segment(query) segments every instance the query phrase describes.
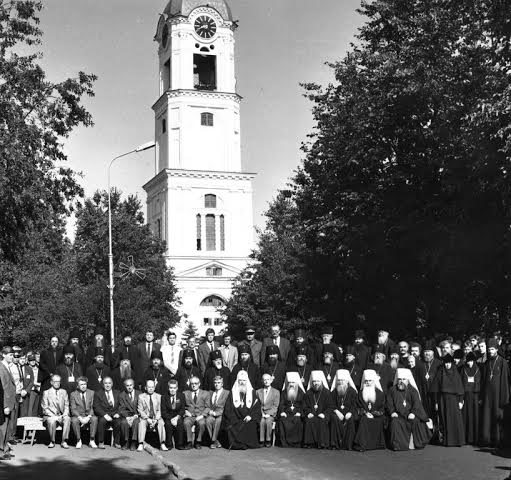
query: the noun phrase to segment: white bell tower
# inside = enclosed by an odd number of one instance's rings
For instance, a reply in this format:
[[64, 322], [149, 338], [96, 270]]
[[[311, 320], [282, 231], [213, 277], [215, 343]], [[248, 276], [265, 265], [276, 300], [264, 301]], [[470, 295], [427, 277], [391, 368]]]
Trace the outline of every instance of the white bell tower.
[[155, 135], [158, 172], [144, 187], [147, 194], [147, 219], [154, 233], [167, 242], [168, 263], [174, 268], [182, 304], [180, 309], [197, 327], [201, 335], [209, 326], [218, 331], [222, 328], [221, 314], [218, 310], [230, 297], [233, 279], [248, 263], [248, 257], [253, 247], [252, 181], [254, 174], [242, 172], [240, 145], [240, 97], [236, 91], [234, 56], [234, 35], [237, 25], [225, 0], [170, 0], [159, 20], [155, 39], [158, 43], [160, 97], [153, 106], [155, 114]]

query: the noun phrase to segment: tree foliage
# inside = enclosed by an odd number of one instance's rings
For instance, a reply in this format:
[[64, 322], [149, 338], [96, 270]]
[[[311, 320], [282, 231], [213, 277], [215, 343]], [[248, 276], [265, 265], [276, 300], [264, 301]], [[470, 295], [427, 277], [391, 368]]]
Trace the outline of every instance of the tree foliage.
[[280, 317], [290, 319], [290, 312], [278, 299], [272, 300], [273, 283], [257, 282], [258, 272], [267, 269], [276, 280], [282, 267], [290, 275], [288, 255], [304, 264], [292, 287], [285, 286], [283, 291], [308, 298], [315, 315], [322, 316], [348, 330], [359, 326], [357, 318], [366, 318], [368, 329], [385, 323], [396, 332], [415, 334], [418, 325], [437, 331], [489, 327], [508, 321], [510, 275], [510, 146], [511, 63], [510, 58], [511, 10], [510, 2], [481, 0], [379, 0], [363, 2], [359, 12], [367, 18], [353, 46], [343, 59], [331, 64], [336, 81], [324, 87], [306, 83], [306, 95], [312, 102], [316, 126], [304, 148], [305, 160], [292, 181], [290, 202], [295, 206], [294, 232], [300, 243], [298, 255], [286, 249], [277, 259], [265, 257], [274, 248], [265, 241], [277, 228], [271, 224], [261, 239], [256, 257], [262, 259], [250, 281], [236, 288], [233, 303], [240, 302], [250, 318], [257, 318], [253, 295], [267, 299]]

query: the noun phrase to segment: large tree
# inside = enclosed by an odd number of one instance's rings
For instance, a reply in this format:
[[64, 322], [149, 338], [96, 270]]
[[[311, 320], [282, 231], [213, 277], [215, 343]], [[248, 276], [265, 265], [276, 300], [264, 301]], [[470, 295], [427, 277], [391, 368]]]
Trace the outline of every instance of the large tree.
[[[70, 78], [55, 83], [48, 80], [38, 61], [41, 57], [33, 48], [41, 43], [42, 33], [38, 26], [38, 14], [42, 7], [42, 2], [33, 0], [0, 0], [0, 192], [0, 260], [18, 261], [26, 249], [31, 247], [31, 240], [36, 232], [55, 232], [57, 238], [51, 241], [58, 243], [62, 236], [62, 225], [65, 217], [72, 209], [73, 199], [83, 194], [74, 172], [65, 165], [66, 156], [63, 150], [63, 141], [76, 126], [92, 126], [91, 116], [80, 103], [84, 95], [93, 96], [92, 86], [95, 76], [79, 72], [76, 78]], [[35, 53], [21, 54], [31, 50]], [[46, 242], [50, 235], [45, 235]]]
[[[507, 321], [511, 288], [510, 227], [510, 134], [511, 64], [510, 59], [511, 3], [502, 1], [474, 0], [377, 0], [363, 2], [359, 12], [367, 18], [353, 46], [343, 59], [331, 64], [336, 80], [325, 88], [312, 84], [304, 85], [312, 105], [316, 127], [304, 148], [305, 160], [293, 180], [291, 201], [296, 205], [296, 226], [303, 246], [299, 258], [303, 262], [302, 291], [310, 293], [316, 313], [351, 330], [359, 325], [359, 319], [366, 318], [368, 328], [384, 324], [401, 333], [415, 334], [417, 326], [428, 326], [435, 331], [479, 328], [483, 322], [488, 329]], [[282, 316], [288, 316], [287, 310], [272, 302]], [[266, 247], [261, 241], [259, 256]]]

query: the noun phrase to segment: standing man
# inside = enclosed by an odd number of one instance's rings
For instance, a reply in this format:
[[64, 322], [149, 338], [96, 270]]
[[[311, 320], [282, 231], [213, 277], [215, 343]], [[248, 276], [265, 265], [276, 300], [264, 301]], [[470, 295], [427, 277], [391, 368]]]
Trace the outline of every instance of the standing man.
[[100, 391], [103, 387], [103, 380], [107, 377], [111, 378], [111, 372], [108, 366], [103, 362], [106, 356], [105, 349], [101, 347], [97, 347], [95, 350], [94, 363], [87, 368], [86, 375], [88, 379], [88, 387], [94, 391]]
[[16, 402], [16, 386], [13, 378], [7, 365], [11, 364], [13, 359], [13, 355], [11, 347], [7, 346], [2, 349], [3, 361], [0, 362], [0, 381], [2, 385], [3, 393], [3, 405], [0, 406], [3, 410], [4, 422], [0, 426], [0, 452], [3, 456], [3, 459], [10, 459], [11, 455], [10, 452], [12, 449], [9, 443], [8, 432], [11, 432], [12, 412], [14, 411]]
[[107, 376], [102, 379], [102, 388], [95, 392], [93, 405], [95, 414], [98, 418], [98, 449], [105, 449], [104, 441], [105, 435], [105, 430], [112, 425], [114, 440], [114, 444], [115, 448], [121, 448], [120, 441], [120, 430], [121, 418], [119, 410], [120, 406], [119, 392], [113, 389], [113, 381], [111, 377]]
[[140, 393], [141, 392], [135, 389], [135, 381], [131, 378], [124, 379], [124, 391], [121, 392], [119, 396], [119, 412], [121, 416], [121, 423], [120, 428], [123, 441], [122, 449], [127, 451], [128, 447], [132, 451], [137, 450], [138, 438], [138, 427], [139, 423], [138, 404]]
[[170, 371], [163, 366], [163, 359], [161, 351], [153, 351], [151, 355], [151, 364], [149, 368], [144, 372], [143, 377], [143, 385], [145, 385], [148, 380], [152, 380], [154, 383], [155, 392], [161, 395], [165, 393], [168, 386], [168, 382], [171, 378]]
[[38, 416], [38, 411], [40, 399], [41, 377], [41, 370], [36, 362], [36, 356], [32, 354], [27, 355], [28, 364], [32, 370], [33, 374], [34, 382], [30, 394], [28, 404], [28, 411], [27, 416]]
[[167, 334], [168, 344], [162, 346], [161, 349], [163, 360], [164, 365], [170, 372], [172, 379], [176, 376], [179, 365], [179, 361], [181, 352], [181, 348], [176, 344], [177, 336], [175, 332], [171, 331]]
[[77, 450], [82, 447], [81, 434], [81, 429], [88, 426], [90, 434], [89, 443], [90, 448], [96, 449], [95, 437], [97, 429], [98, 419], [93, 410], [94, 392], [87, 388], [87, 377], [81, 376], [77, 378], [77, 389], [71, 393], [70, 398], [71, 425], [77, 441], [76, 446]]
[[221, 376], [216, 376], [213, 381], [214, 385], [214, 388], [211, 394], [211, 406], [206, 421], [206, 425], [211, 441], [210, 449], [221, 448], [221, 444], [218, 440], [218, 436], [220, 429], [225, 405], [229, 392], [223, 388], [224, 380]]
[[208, 416], [211, 405], [210, 392], [205, 391], [200, 389], [200, 379], [194, 375], [190, 382], [191, 389], [184, 392], [186, 401], [186, 405], [184, 422], [184, 426], [187, 437], [187, 443], [185, 449], [191, 449], [193, 438], [191, 427], [195, 424], [195, 438], [194, 446], [197, 450], [201, 448], [202, 437], [204, 433], [206, 424], [206, 417]]
[[9, 424], [9, 428], [7, 435], [9, 443], [13, 445], [17, 443], [16, 433], [17, 429], [17, 421], [19, 416], [21, 404], [25, 395], [26, 398], [27, 392], [23, 386], [23, 377], [21, 368], [19, 364], [20, 353], [19, 349], [14, 350], [17, 347], [13, 347], [12, 362], [4, 364], [8, 368], [15, 383], [16, 393], [16, 400], [14, 408], [11, 414], [11, 421]]
[[63, 362], [57, 366], [57, 373], [61, 378], [61, 388], [65, 389], [69, 396], [70, 394], [76, 390], [78, 378], [83, 376], [81, 364], [75, 361], [75, 348], [71, 345], [65, 345], [63, 348]]
[[238, 362], [238, 349], [231, 345], [232, 338], [230, 334], [226, 332], [223, 336], [223, 344], [219, 347], [222, 357], [223, 365], [229, 369], [229, 371], [232, 371], [234, 367]]
[[77, 328], [73, 328], [69, 334], [68, 345], [72, 347], [74, 352], [74, 361], [80, 365], [82, 372], [85, 372], [86, 356], [85, 350], [81, 344], [80, 337], [80, 333]]
[[267, 356], [263, 365], [261, 369], [261, 374], [269, 374], [271, 378], [271, 386], [280, 392], [282, 389], [284, 384], [286, 373], [286, 367], [284, 362], [280, 360], [280, 355], [279, 348], [275, 345], [271, 345], [266, 348], [266, 352]]
[[264, 364], [266, 357], [266, 348], [271, 345], [274, 345], [278, 347], [280, 352], [282, 362], [286, 363], [289, 352], [291, 346], [289, 340], [281, 336], [281, 330], [279, 325], [271, 325], [271, 337], [264, 338], [260, 357], [260, 365]]
[[255, 365], [259, 367], [260, 366], [260, 362], [262, 346], [262, 342], [261, 342], [255, 338], [255, 327], [250, 325], [245, 328], [245, 335], [246, 335], [245, 339], [238, 343], [238, 350], [241, 345], [247, 345], [250, 347], [251, 353], [252, 358]]
[[263, 388], [257, 390], [257, 396], [261, 404], [261, 411], [262, 417], [260, 423], [260, 436], [259, 438], [260, 446], [268, 447], [272, 447], [271, 437], [272, 439], [273, 424], [278, 411], [280, 400], [280, 391], [272, 387], [273, 378], [270, 374], [266, 373], [262, 375]]
[[218, 350], [220, 346], [214, 339], [215, 335], [215, 330], [209, 327], [206, 331], [206, 341], [198, 347], [198, 362], [202, 377], [210, 364], [209, 363], [210, 354], [216, 350]]
[[151, 356], [153, 352], [158, 352], [161, 350], [161, 346], [154, 342], [154, 334], [152, 330], [147, 330], [145, 334], [145, 341], [138, 344], [137, 347], [139, 355], [138, 356], [138, 364], [134, 369], [139, 372], [142, 376], [149, 367], [151, 363]]
[[181, 450], [183, 447], [184, 429], [183, 420], [185, 412], [186, 400], [184, 394], [178, 391], [178, 381], [172, 378], [168, 383], [168, 390], [162, 398], [162, 415], [165, 425], [165, 441], [168, 449], [172, 449], [174, 445], [177, 449]]
[[47, 448], [55, 448], [55, 443], [56, 429], [58, 425], [62, 426], [62, 438], [61, 447], [65, 449], [69, 448], [67, 441], [69, 436], [70, 426], [70, 422], [69, 399], [66, 391], [60, 388], [61, 379], [59, 375], [53, 374], [50, 381], [52, 388], [44, 391], [41, 405], [43, 413], [43, 419], [46, 424], [47, 430], [50, 436], [50, 442]]
[[370, 359], [371, 353], [371, 349], [366, 345], [366, 341], [365, 332], [362, 330], [355, 330], [354, 340], [355, 358], [355, 363], [361, 370], [365, 370], [367, 367]]
[[140, 418], [138, 428], [138, 451], [143, 451], [143, 446], [147, 429], [156, 430], [158, 434], [160, 444], [160, 448], [163, 452], [168, 450], [165, 444], [165, 428], [161, 410], [161, 395], [155, 392], [155, 380], [147, 380], [145, 384], [146, 393], [141, 393], [138, 402], [138, 414]]
[[52, 374], [56, 373], [57, 366], [61, 363], [63, 355], [61, 346], [59, 348], [59, 340], [57, 336], [53, 336], [50, 340], [50, 345], [48, 349], [42, 351], [40, 355], [41, 383], [41, 390], [43, 391], [50, 388], [50, 378]]
[[35, 381], [34, 377], [34, 373], [31, 367], [27, 363], [27, 355], [22, 355], [19, 360], [19, 365], [21, 373], [23, 384], [23, 388], [21, 394], [20, 414], [18, 416], [23, 417], [29, 416], [30, 397]]
[[191, 389], [191, 385], [190, 387], [192, 376], [200, 377], [200, 371], [194, 362], [194, 353], [193, 349], [186, 348], [182, 352], [182, 364], [178, 370], [175, 378], [178, 382], [180, 392], [183, 392]]
[[214, 378], [218, 376], [222, 376], [224, 384], [228, 385], [230, 376], [230, 372], [227, 366], [223, 366], [222, 355], [220, 350], [217, 350], [210, 353], [210, 362], [211, 366], [206, 369], [203, 380], [203, 384], [204, 390], [209, 391], [214, 391]]
[[131, 333], [125, 332], [123, 335], [123, 344], [115, 350], [112, 360], [112, 370], [119, 367], [121, 359], [129, 359], [132, 372], [131, 376], [134, 380], [138, 380], [138, 376], [143, 372], [137, 372], [136, 368], [139, 363], [139, 358], [140, 352], [134, 344], [133, 346]]
[[112, 363], [112, 355], [111, 348], [108, 347], [107, 342], [103, 328], [97, 325], [94, 332], [94, 337], [92, 345], [88, 347], [86, 354], [86, 358], [85, 363], [87, 368], [94, 363], [97, 349], [102, 348], [104, 352], [104, 363], [110, 370]]
[[315, 359], [309, 359], [309, 363], [314, 367], [322, 363], [322, 359], [323, 349], [324, 345], [331, 345], [333, 348], [335, 353], [334, 356], [334, 361], [341, 364], [342, 358], [341, 350], [338, 345], [332, 341], [333, 339], [333, 328], [330, 326], [323, 326], [321, 332], [321, 343], [315, 344]]
[[253, 363], [253, 359], [251, 357], [251, 349], [247, 344], [243, 344], [238, 347], [239, 357], [240, 361], [233, 369], [230, 376], [230, 384], [231, 388], [236, 383], [236, 379], [240, 371], [246, 371], [250, 380], [251, 386], [256, 389], [260, 387], [260, 370], [258, 366]]

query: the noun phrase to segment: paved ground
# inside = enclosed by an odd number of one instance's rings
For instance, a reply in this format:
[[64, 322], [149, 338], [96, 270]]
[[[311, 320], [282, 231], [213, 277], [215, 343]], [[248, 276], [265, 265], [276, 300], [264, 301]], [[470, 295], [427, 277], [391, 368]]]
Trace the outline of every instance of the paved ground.
[[[433, 479], [450, 480], [473, 479], [503, 480], [511, 474], [511, 459], [499, 457], [469, 447], [447, 448], [430, 446], [422, 451], [403, 452], [379, 451], [365, 453], [272, 448], [247, 451], [212, 450], [204, 448], [200, 451], [173, 451], [162, 454], [165, 458], [177, 464], [194, 480], [271, 480], [278, 479], [289, 480], [429, 480]], [[65, 451], [58, 446], [51, 450], [40, 444], [32, 446], [16, 446], [16, 459], [9, 462], [0, 462], [0, 479], [39, 480], [160, 480], [167, 479], [166, 471], [158, 461], [147, 453], [118, 451], [109, 447], [104, 451], [94, 450], [85, 447], [81, 450], [72, 449]]]

